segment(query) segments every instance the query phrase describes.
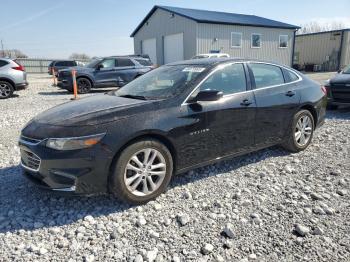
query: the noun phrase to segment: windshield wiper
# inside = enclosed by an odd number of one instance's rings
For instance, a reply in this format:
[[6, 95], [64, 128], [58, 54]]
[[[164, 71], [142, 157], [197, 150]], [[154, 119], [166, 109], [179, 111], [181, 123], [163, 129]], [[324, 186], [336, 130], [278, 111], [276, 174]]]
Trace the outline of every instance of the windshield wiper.
[[146, 100], [148, 99], [144, 96], [138, 95], [132, 95], [129, 94], [125, 95], [120, 95], [119, 97], [129, 98], [134, 99]]

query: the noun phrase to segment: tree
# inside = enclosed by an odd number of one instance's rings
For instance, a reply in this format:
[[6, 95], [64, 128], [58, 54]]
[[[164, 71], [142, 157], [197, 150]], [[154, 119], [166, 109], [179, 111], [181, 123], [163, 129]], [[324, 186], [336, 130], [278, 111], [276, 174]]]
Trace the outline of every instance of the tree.
[[89, 56], [83, 53], [72, 53], [69, 58], [71, 59], [78, 60], [89, 60], [90, 58]]
[[18, 58], [28, 58], [28, 56], [21, 51], [17, 49], [9, 49], [11, 50], [6, 50], [0, 51], [0, 57], [6, 57], [15, 59]]
[[324, 31], [339, 30], [345, 28], [345, 24], [343, 22], [339, 21], [335, 21], [324, 23], [323, 23], [316, 21], [311, 21], [311, 22], [301, 25], [301, 29], [296, 33], [301, 34], [303, 34], [320, 32]]

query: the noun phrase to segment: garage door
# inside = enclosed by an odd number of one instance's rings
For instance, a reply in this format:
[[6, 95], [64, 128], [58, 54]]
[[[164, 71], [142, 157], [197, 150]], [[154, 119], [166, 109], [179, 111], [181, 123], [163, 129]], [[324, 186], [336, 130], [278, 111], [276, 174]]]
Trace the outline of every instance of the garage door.
[[184, 60], [183, 37], [183, 33], [178, 34], [168, 35], [164, 37], [164, 62], [165, 64], [173, 62], [178, 61]]
[[142, 43], [142, 54], [148, 55], [153, 63], [155, 64], [157, 63], [156, 48], [156, 38], [152, 38], [152, 39], [143, 40]]

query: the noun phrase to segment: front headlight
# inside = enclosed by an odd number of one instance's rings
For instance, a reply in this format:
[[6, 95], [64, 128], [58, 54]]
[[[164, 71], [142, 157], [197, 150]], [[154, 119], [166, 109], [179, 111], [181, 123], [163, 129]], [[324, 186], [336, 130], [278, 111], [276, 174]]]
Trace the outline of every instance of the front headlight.
[[46, 143], [46, 146], [53, 149], [60, 150], [75, 150], [90, 147], [100, 142], [100, 140], [104, 137], [105, 133], [101, 134], [99, 134], [88, 136], [77, 137], [63, 138], [49, 138]]

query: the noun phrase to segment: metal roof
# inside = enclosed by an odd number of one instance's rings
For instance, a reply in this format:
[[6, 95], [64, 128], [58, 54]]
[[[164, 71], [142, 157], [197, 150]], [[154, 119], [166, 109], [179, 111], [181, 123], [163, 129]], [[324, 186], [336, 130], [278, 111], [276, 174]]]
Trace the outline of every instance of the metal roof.
[[343, 32], [350, 31], [350, 28], [347, 28], [343, 29], [334, 30], [324, 31], [311, 33], [297, 34], [296, 37], [305, 36], [312, 35], [316, 35], [323, 34], [332, 33]]
[[253, 15], [249, 15], [232, 13], [221, 12], [204, 10], [182, 8], [176, 7], [164, 6], [160, 6], [156, 5], [151, 10], [132, 33], [131, 36], [132, 38], [147, 21], [157, 9], [161, 9], [175, 14], [195, 21], [199, 23], [204, 23], [238, 25], [250, 26], [263, 27], [275, 28], [292, 29], [298, 29], [301, 27], [285, 23], [265, 18]]

